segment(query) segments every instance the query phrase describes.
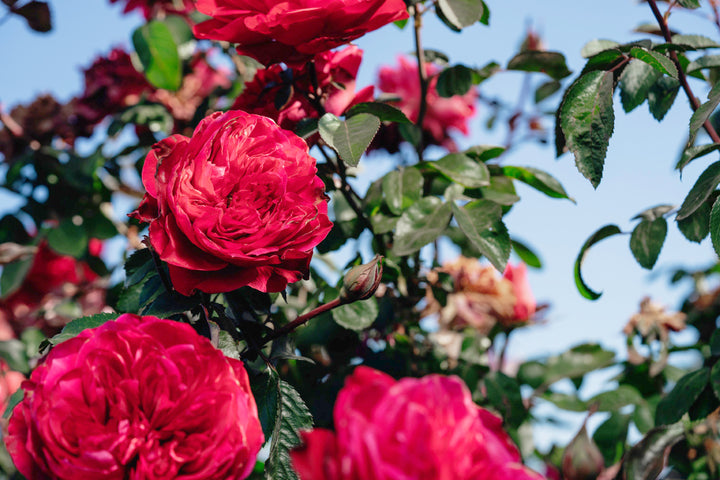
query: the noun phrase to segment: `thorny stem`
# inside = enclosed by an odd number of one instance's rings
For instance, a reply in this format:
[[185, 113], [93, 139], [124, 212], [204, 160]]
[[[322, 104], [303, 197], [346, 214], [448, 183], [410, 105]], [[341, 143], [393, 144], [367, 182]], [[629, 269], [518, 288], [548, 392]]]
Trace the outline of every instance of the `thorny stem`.
[[[410, 7], [414, 20], [414, 29], [415, 51], [417, 59], [420, 89], [420, 103], [418, 116], [416, 124], [422, 132], [422, 127], [427, 108], [427, 99], [428, 83], [424, 50], [422, 46], [421, 30], [422, 26], [422, 12], [418, 3]], [[418, 161], [422, 163], [424, 148], [422, 134], [416, 148], [418, 157]]]
[[291, 332], [311, 319], [317, 316], [341, 305], [343, 305], [339, 297], [329, 302], [319, 306], [305, 314], [301, 315], [291, 322], [269, 334], [260, 341], [261, 345], [265, 345], [270, 341], [287, 334]]
[[[700, 102], [694, 95], [691, 89], [684, 71], [678, 60], [677, 54], [674, 50], [670, 50], [669, 54], [678, 71], [678, 78], [690, 102], [692, 110], [695, 111], [700, 107]], [[664, 38], [667, 43], [672, 43], [672, 36], [668, 27], [666, 18], [660, 12], [657, 5], [656, 0], [648, 0], [648, 3], [658, 23]], [[708, 119], [702, 124], [714, 143], [720, 143], [720, 137]]]

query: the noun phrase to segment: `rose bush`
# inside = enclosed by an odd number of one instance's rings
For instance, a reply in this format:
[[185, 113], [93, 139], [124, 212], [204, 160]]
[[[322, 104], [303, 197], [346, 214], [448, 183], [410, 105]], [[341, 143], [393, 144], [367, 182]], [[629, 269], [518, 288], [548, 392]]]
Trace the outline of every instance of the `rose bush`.
[[197, 38], [227, 41], [238, 44], [238, 53], [252, 57], [266, 65], [283, 62], [298, 65], [312, 59], [314, 55], [345, 44], [387, 24], [409, 17], [403, 0], [293, 0], [282, 2], [263, 0], [198, 0], [196, 6], [199, 11], [214, 18], [194, 26], [194, 32]]
[[247, 374], [241, 362], [227, 357], [188, 325], [168, 320], [127, 314], [57, 345], [23, 385], [26, 394], [11, 416], [6, 444], [18, 470], [28, 479], [198, 479], [244, 479], [252, 469], [263, 439], [255, 401], [251, 393]]
[[327, 203], [322, 180], [316, 176], [315, 160], [308, 155], [308, 147], [299, 137], [278, 127], [272, 120], [240, 111], [211, 114], [199, 124], [191, 138], [176, 134], [156, 144], [146, 158], [142, 174], [147, 193], [142, 203], [132, 215], [143, 221], [150, 222], [149, 239], [160, 258], [167, 262], [174, 287], [182, 294], [189, 295], [196, 289], [209, 293], [226, 292], [245, 286], [266, 292], [283, 290], [288, 283], [307, 277], [313, 248], [326, 237], [332, 226], [327, 214]]
[[406, 378], [396, 381], [388, 375], [361, 365], [352, 374], [339, 394], [334, 409], [335, 433], [320, 428], [304, 434], [304, 446], [290, 453], [301, 480], [392, 480], [400, 478], [411, 480], [513, 479], [518, 480], [536, 480], [543, 477], [522, 465], [518, 450], [502, 427], [501, 419], [474, 404], [469, 389], [456, 377], [429, 375], [420, 379]]

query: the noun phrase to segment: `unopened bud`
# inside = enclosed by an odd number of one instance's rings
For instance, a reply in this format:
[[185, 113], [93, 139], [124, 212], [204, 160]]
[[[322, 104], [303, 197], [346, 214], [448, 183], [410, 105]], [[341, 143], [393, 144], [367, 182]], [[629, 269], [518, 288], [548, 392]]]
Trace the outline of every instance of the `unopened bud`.
[[594, 441], [590, 438], [586, 429], [585, 424], [583, 426], [567, 447], [562, 458], [562, 468], [563, 478], [567, 480], [596, 480], [601, 472], [604, 470], [604, 459], [602, 454]]
[[370, 298], [375, 292], [380, 284], [383, 272], [382, 261], [383, 257], [377, 254], [372, 261], [368, 263], [354, 267], [346, 273], [343, 280], [343, 285], [340, 294], [340, 299], [343, 303], [347, 303]]

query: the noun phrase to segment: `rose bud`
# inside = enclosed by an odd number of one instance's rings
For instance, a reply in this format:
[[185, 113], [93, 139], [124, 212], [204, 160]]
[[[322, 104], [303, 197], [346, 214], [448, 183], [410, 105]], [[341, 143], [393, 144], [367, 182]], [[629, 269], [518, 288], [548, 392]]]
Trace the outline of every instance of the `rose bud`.
[[583, 426], [567, 447], [562, 458], [562, 471], [564, 480], [595, 480], [604, 468], [604, 460], [601, 452], [593, 440], [589, 436], [584, 423]]
[[372, 261], [368, 263], [354, 267], [345, 274], [343, 281], [343, 286], [340, 293], [340, 300], [344, 303], [349, 303], [360, 300], [365, 300], [371, 297], [375, 292], [380, 284], [383, 271], [382, 262], [383, 256], [377, 254]]

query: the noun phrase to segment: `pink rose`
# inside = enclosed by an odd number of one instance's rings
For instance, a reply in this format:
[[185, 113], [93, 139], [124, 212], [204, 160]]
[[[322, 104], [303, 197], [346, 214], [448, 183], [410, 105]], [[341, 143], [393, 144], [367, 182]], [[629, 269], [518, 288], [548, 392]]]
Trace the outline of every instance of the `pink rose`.
[[[357, 103], [373, 100], [373, 86], [367, 87], [356, 93], [356, 78], [364, 51], [355, 46], [349, 46], [339, 51], [322, 53], [315, 57], [314, 65], [318, 92], [316, 92], [310, 77], [309, 66], [305, 65], [293, 68], [285, 68], [277, 64], [258, 70], [252, 81], [247, 83], [232, 108], [269, 117], [276, 121], [281, 127], [293, 131], [301, 119], [308, 118], [318, 118], [320, 114], [310, 101], [309, 96], [315, 95], [326, 112], [341, 115], [351, 106]], [[285, 92], [291, 92], [285, 103], [278, 108], [275, 100]]]
[[513, 290], [515, 297], [514, 312], [515, 320], [523, 322], [527, 321], [535, 314], [536, 308], [536, 302], [527, 278], [527, 266], [522, 262], [515, 266], [508, 263], [504, 272], [503, 277], [512, 283]]
[[191, 138], [176, 134], [156, 144], [146, 158], [142, 175], [147, 194], [133, 216], [150, 224], [149, 231], [150, 242], [161, 258], [168, 263], [172, 284], [181, 294], [190, 295], [196, 289], [209, 293], [227, 292], [247, 285], [263, 292], [282, 291], [288, 283], [308, 277], [313, 248], [325, 238], [332, 226], [327, 214], [327, 201], [322, 180], [316, 176], [315, 160], [308, 154], [308, 147], [299, 137], [279, 127], [271, 119], [239, 111], [217, 112], [202, 120]]
[[292, 0], [280, 2], [268, 0], [198, 0], [196, 6], [199, 11], [214, 18], [194, 26], [194, 32], [197, 38], [225, 41], [238, 44], [238, 53], [252, 57], [266, 65], [282, 62], [297, 65], [312, 59], [314, 55], [348, 43], [391, 22], [407, 18], [406, 4], [401, 0]]
[[[478, 96], [476, 91], [472, 88], [464, 95], [458, 95], [448, 98], [440, 97], [436, 89], [437, 75], [441, 69], [433, 63], [426, 63], [426, 71], [430, 81], [427, 94], [427, 108], [423, 122], [423, 128], [427, 143], [440, 145], [451, 151], [457, 150], [455, 143], [450, 136], [450, 131], [457, 131], [465, 135], [469, 133], [468, 120], [476, 113], [475, 102]], [[420, 110], [420, 85], [417, 64], [401, 56], [397, 68], [386, 66], [381, 68], [378, 75], [378, 87], [381, 91], [401, 98], [393, 104], [401, 110], [412, 121], [417, 121]], [[376, 143], [378, 147], [385, 148], [391, 152], [397, 151], [397, 143], [401, 138], [391, 132], [385, 134], [386, 143]]]
[[346, 381], [334, 407], [335, 433], [320, 428], [303, 434], [305, 445], [291, 452], [293, 464], [301, 480], [499, 480], [540, 480], [541, 476], [523, 466], [519, 452], [503, 428], [501, 419], [473, 403], [469, 389], [456, 377], [429, 375], [419, 379], [407, 377], [397, 382], [386, 374], [360, 365]]
[[22, 385], [26, 395], [12, 413], [5, 442], [17, 468], [29, 480], [62, 479], [152, 479], [220, 480], [245, 478], [253, 468], [263, 437], [256, 406], [242, 362], [226, 357], [188, 325], [168, 320], [126, 314], [97, 328], [87, 330], [55, 347]]
[[126, 14], [134, 10], [141, 10], [144, 17], [148, 20], [160, 14], [175, 14], [183, 16], [187, 16], [195, 10], [194, 4], [193, 0], [110, 0], [113, 4], [118, 2], [125, 3], [123, 13]]

